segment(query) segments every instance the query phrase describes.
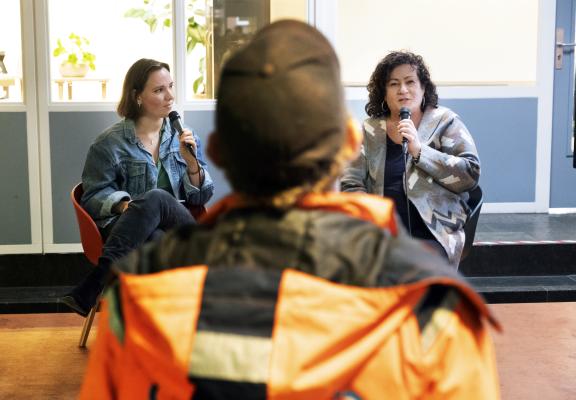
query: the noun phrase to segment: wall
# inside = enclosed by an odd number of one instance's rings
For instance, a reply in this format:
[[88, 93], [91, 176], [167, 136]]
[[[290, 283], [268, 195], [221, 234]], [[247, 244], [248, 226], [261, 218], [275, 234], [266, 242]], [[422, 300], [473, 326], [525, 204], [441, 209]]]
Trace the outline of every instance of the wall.
[[0, 244], [25, 244], [31, 242], [30, 223], [30, 209], [28, 179], [28, 168], [26, 134], [26, 114], [22, 112], [0, 112], [0, 180], [2, 189], [0, 193]]

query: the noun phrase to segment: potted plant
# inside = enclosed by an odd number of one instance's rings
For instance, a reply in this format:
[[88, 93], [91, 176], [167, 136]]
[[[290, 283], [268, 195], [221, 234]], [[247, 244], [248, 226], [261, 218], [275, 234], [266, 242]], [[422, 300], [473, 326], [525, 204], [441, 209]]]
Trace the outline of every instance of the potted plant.
[[64, 58], [59, 69], [62, 76], [73, 77], [84, 77], [88, 71], [88, 68], [95, 71], [95, 65], [94, 63], [96, 56], [88, 50], [90, 42], [86, 37], [79, 36], [74, 33], [72, 33], [63, 40], [59, 38], [57, 41], [57, 46], [53, 51], [53, 56], [57, 58], [59, 57]]

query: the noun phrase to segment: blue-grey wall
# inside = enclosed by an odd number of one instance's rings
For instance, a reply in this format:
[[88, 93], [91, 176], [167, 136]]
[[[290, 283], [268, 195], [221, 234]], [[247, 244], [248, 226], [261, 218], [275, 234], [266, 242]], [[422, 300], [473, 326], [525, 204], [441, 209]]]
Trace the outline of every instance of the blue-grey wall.
[[[480, 184], [483, 189], [485, 202], [535, 202], [536, 145], [537, 133], [537, 98], [497, 98], [495, 99], [454, 99], [440, 100], [440, 104], [453, 110], [459, 114], [473, 136], [481, 159], [481, 175]], [[364, 110], [365, 101], [351, 101], [348, 105], [350, 111], [359, 122], [366, 118]]]
[[53, 221], [53, 237], [54, 243], [79, 243], [79, 232], [70, 198], [70, 192], [75, 184], [81, 181], [81, 174], [89, 147], [99, 133], [119, 119], [114, 112], [49, 112], [50, 139]]
[[31, 233], [29, 179], [27, 143], [26, 112], [0, 112], [0, 180], [2, 188], [0, 192], [0, 245], [6, 245], [27, 244], [31, 243]]

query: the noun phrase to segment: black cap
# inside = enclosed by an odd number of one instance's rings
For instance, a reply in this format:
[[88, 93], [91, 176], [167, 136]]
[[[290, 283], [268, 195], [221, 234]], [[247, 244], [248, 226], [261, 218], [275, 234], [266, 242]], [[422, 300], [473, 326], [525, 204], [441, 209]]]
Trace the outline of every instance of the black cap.
[[235, 189], [248, 194], [267, 195], [320, 179], [328, 170], [345, 139], [345, 109], [338, 59], [330, 43], [318, 30], [304, 23], [291, 20], [282, 20], [269, 25], [258, 32], [250, 43], [235, 54], [223, 68], [218, 93], [216, 125], [222, 147], [224, 168]]

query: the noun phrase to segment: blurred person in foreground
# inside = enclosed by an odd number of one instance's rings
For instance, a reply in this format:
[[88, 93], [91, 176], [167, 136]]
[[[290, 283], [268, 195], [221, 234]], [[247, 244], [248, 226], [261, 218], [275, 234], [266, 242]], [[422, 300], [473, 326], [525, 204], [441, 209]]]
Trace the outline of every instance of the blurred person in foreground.
[[265, 27], [227, 62], [221, 76], [216, 114], [216, 130], [209, 138], [207, 153], [226, 173], [235, 191], [210, 209], [197, 225], [189, 225], [166, 234], [159, 242], [148, 244], [115, 264], [119, 280], [108, 290], [81, 394], [82, 399], [180, 398], [185, 399], [377, 399], [389, 398], [498, 399], [499, 393], [493, 346], [488, 330], [488, 321], [498, 327], [482, 300], [443, 259], [398, 229], [392, 201], [379, 196], [332, 191], [344, 164], [357, 156], [361, 137], [346, 114], [337, 56], [326, 38], [310, 25], [285, 19]]

